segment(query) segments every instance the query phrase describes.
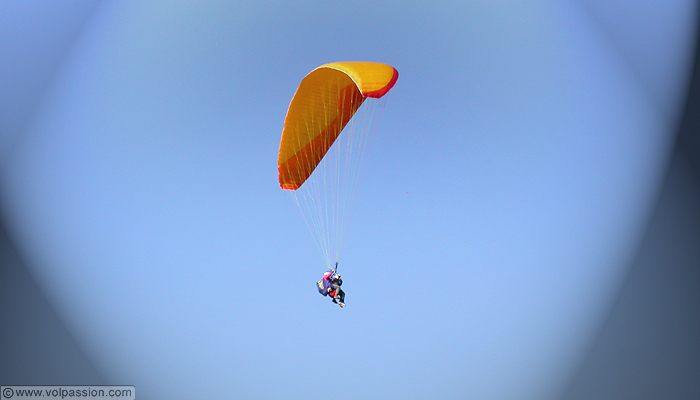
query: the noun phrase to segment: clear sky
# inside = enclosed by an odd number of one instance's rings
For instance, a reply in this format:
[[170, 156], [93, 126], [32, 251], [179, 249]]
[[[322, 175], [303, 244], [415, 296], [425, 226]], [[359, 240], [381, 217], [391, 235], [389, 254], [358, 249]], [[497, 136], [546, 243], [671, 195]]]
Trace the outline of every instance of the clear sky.
[[[86, 1], [53, 21], [45, 9], [17, 8], [25, 18], [1, 17], [15, 22], [13, 40], [4, 53], [23, 61], [5, 65], [4, 75], [21, 82], [27, 64], [47, 77], [37, 101], [4, 116], [2, 137], [2, 217], [44, 291], [81, 344], [113, 384], [136, 385], [139, 399], [215, 398], [302, 399], [320, 397], [337, 387], [347, 399], [546, 399], [558, 396], [596, 333], [638, 245], [664, 175], [687, 84], [696, 28], [697, 2], [531, 1], [416, 2], [360, 1], [255, 2], [112, 2], [98, 5], [84, 26], [60, 23], [91, 8]], [[318, 65], [338, 61], [378, 61], [394, 66], [401, 76], [390, 93], [357, 196], [341, 263], [348, 306], [341, 310], [313, 288], [325, 268], [296, 206], [277, 183], [277, 152], [286, 109], [301, 79]], [[32, 21], [38, 15], [77, 37], [63, 55], [45, 58], [51, 45]], [[13, 115], [28, 115], [24, 124]]]

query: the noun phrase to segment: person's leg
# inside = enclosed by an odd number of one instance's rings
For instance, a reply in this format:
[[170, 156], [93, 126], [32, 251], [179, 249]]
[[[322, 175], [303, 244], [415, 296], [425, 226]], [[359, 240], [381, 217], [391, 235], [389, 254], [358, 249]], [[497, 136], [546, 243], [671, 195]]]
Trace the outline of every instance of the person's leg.
[[339, 300], [341, 303], [345, 303], [345, 294], [343, 290], [342, 289], [338, 289], [338, 296]]

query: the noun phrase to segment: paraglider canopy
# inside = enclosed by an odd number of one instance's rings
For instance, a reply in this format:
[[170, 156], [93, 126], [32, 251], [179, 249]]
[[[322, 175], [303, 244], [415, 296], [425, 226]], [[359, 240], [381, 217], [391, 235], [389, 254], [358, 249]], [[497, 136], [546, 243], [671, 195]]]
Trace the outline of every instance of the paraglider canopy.
[[322, 65], [310, 72], [301, 82], [291, 101], [284, 123], [278, 157], [279, 184], [293, 199], [299, 208], [327, 267], [332, 270], [332, 264], [340, 259], [354, 191], [358, 184], [358, 179], [371, 143], [376, 122], [380, 119], [386, 98], [385, 94], [393, 87], [398, 78], [398, 73], [392, 66], [371, 62], [341, 62]]
[[341, 62], [322, 65], [311, 72], [303, 79], [290, 104], [283, 130], [278, 159], [279, 182], [282, 189], [297, 190], [309, 177], [348, 122], [367, 97], [380, 98], [392, 88], [398, 78], [398, 71], [389, 65], [371, 62]]

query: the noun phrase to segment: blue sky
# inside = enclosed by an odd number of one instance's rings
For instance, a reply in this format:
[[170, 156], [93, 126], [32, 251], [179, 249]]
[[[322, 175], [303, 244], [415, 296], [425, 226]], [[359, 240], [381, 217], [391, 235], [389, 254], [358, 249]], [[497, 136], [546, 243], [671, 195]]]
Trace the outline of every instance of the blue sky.
[[[315, 397], [334, 380], [346, 398], [523, 399], [553, 398], [562, 390], [596, 333], [638, 245], [664, 175], [690, 69], [698, 5], [690, 1], [609, 4], [601, 1], [539, 2], [334, 2], [202, 2], [99, 3], [76, 3], [53, 20], [46, 8], [18, 7], [12, 45], [5, 53], [23, 62], [7, 64], [3, 84], [26, 82], [27, 93], [3, 119], [2, 217], [45, 292], [82, 346], [114, 384], [136, 385], [140, 397], [169, 399], [229, 397], [252, 399]], [[348, 60], [386, 62], [401, 74], [390, 94], [355, 204], [342, 260], [348, 307], [340, 310], [313, 289], [324, 267], [298, 209], [277, 184], [276, 158], [285, 111], [300, 80], [319, 64]], [[51, 54], [51, 30], [76, 37], [62, 54]], [[53, 23], [34, 28], [37, 16]]]

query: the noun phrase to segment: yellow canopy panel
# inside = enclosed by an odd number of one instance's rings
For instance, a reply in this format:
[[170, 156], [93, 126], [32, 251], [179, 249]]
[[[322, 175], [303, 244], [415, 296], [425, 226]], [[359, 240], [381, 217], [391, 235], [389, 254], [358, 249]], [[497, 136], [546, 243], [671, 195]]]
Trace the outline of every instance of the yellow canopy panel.
[[306, 181], [351, 118], [367, 97], [380, 98], [392, 88], [398, 78], [398, 72], [389, 65], [371, 62], [341, 62], [322, 65], [311, 72], [303, 79], [290, 104], [283, 129], [278, 159], [279, 182], [283, 189], [296, 190]]

